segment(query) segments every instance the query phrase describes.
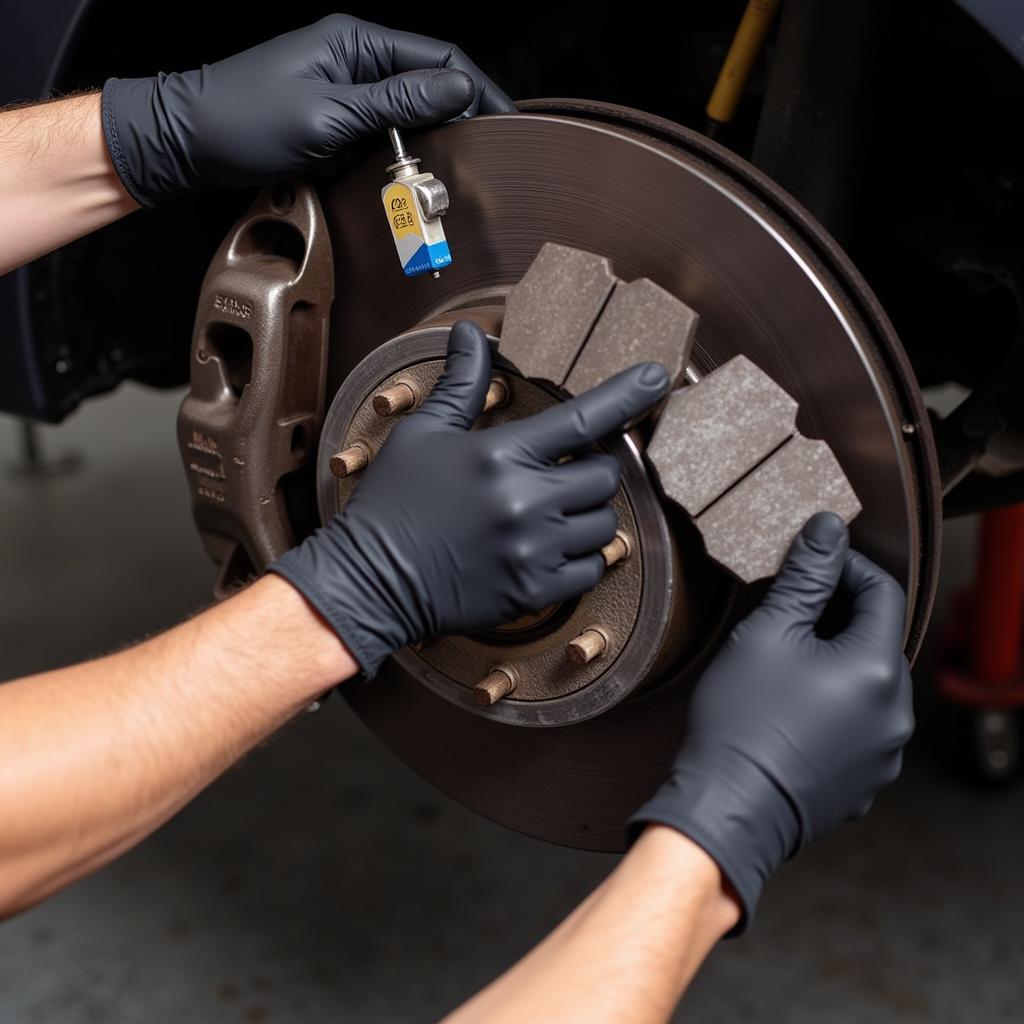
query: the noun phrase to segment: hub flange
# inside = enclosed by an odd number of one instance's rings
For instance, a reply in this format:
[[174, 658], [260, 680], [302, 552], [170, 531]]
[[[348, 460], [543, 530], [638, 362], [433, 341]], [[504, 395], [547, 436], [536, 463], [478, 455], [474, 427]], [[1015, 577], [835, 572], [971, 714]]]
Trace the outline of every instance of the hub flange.
[[[636, 440], [627, 437], [607, 445], [622, 467], [622, 485], [613, 502], [628, 552], [611, 564], [597, 587], [577, 600], [473, 636], [433, 638], [394, 657], [396, 664], [436, 694], [467, 712], [519, 726], [563, 726], [604, 713], [677, 659], [695, 641], [688, 589], [671, 530], [640, 457]], [[403, 385], [419, 396], [427, 396], [442, 371], [449, 327], [437, 326], [402, 335], [377, 349], [352, 371], [335, 397], [325, 421], [318, 462], [318, 498], [322, 522], [343, 508], [358, 483], [358, 472], [339, 477], [331, 468], [332, 454], [359, 447], [374, 457], [401, 416], [376, 399]], [[499, 359], [500, 379], [507, 390], [504, 403], [484, 412], [474, 429], [484, 429], [536, 413], [560, 400], [557, 389], [526, 380]], [[480, 700], [476, 687], [498, 666], [513, 667], [514, 689], [493, 702]], [[605, 637], [598, 653], [591, 636], [581, 645], [592, 655], [584, 661], [573, 644], [591, 630]]]

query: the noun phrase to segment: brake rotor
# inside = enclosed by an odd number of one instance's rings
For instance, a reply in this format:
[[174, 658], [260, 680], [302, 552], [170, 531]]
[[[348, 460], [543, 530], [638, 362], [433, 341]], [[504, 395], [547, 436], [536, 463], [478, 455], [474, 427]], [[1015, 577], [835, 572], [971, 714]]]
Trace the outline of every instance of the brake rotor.
[[[678, 125], [621, 108], [574, 101], [538, 101], [519, 114], [459, 121], [416, 136], [415, 154], [450, 190], [453, 205], [444, 222], [456, 262], [438, 278], [404, 279], [377, 201], [387, 154], [365, 161], [322, 197], [338, 267], [328, 372], [328, 400], [363, 359], [394, 339], [432, 338], [433, 348], [402, 356], [406, 368], [438, 354], [436, 331], [470, 312], [498, 334], [504, 299], [547, 241], [606, 256], [623, 279], [647, 278], [695, 309], [701, 317], [690, 359], [693, 379], [743, 353], [800, 402], [799, 431], [828, 442], [861, 500], [863, 511], [852, 526], [853, 543], [895, 575], [908, 590], [907, 652], [913, 657], [928, 619], [937, 575], [939, 504], [935, 455], [920, 394], [897, 338], [873, 296], [844, 255], [806, 213], [749, 165]], [[688, 688], [701, 663], [697, 655], [649, 680], [597, 717], [556, 725], [474, 713], [442, 690], [427, 660], [405, 654], [391, 661], [372, 685], [342, 690], [359, 715], [392, 749], [441, 790], [498, 822], [541, 838], [588, 849], [621, 850], [623, 822], [663, 778], [680, 740]], [[361, 401], [401, 369], [393, 360], [349, 379], [344, 422], [327, 423], [319, 456], [319, 475]], [[716, 591], [717, 622], [701, 627], [713, 639], [727, 626], [732, 604]], [[677, 543], [688, 544], [686, 524], [673, 522]]]

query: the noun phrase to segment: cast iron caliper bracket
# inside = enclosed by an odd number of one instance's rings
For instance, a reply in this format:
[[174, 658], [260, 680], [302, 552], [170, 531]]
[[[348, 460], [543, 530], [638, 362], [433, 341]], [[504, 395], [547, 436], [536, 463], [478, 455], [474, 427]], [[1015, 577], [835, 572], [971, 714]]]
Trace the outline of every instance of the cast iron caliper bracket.
[[222, 597], [294, 544], [297, 530], [314, 524], [313, 464], [324, 413], [329, 315], [334, 293], [334, 269], [329, 236], [316, 192], [306, 184], [279, 182], [263, 191], [221, 244], [204, 279], [194, 329], [191, 356], [191, 387], [178, 416], [178, 440], [190, 486], [194, 518], [207, 553], [222, 567], [215, 592]]

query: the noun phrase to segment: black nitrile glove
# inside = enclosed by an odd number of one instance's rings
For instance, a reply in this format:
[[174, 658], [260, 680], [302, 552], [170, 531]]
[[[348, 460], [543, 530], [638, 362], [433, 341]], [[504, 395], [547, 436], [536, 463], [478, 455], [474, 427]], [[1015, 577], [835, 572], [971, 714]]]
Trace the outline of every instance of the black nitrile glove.
[[670, 387], [668, 373], [657, 363], [641, 364], [621, 373], [592, 390], [527, 419], [483, 430], [469, 430], [481, 412], [491, 377], [491, 351], [485, 333], [472, 321], [459, 321], [451, 331], [445, 372], [421, 407], [398, 424], [361, 478], [345, 508], [327, 525], [269, 567], [291, 582], [326, 619], [370, 677], [384, 658], [405, 645], [430, 636], [467, 632], [503, 623], [592, 589], [605, 571], [600, 549], [614, 537], [617, 516], [609, 503], [619, 484], [619, 466], [613, 456], [590, 452], [561, 465], [558, 457], [577, 452], [616, 430], [658, 401]]
[[[734, 935], [748, 926], [764, 882], [790, 855], [844, 821], [867, 813], [877, 791], [899, 775], [903, 747], [913, 731], [910, 670], [902, 651], [905, 598], [899, 583], [865, 557], [848, 549], [848, 532], [838, 515], [823, 513], [812, 517], [794, 543], [786, 561], [763, 603], [739, 623], [698, 684], [692, 699], [684, 741], [667, 781], [628, 823], [631, 840], [650, 822], [666, 824], [687, 835], [715, 860], [740, 897], [743, 915]], [[844, 631], [830, 639], [818, 638], [814, 627], [837, 585], [852, 599], [852, 617]]]
[[102, 104], [104, 133], [111, 158], [128, 193], [142, 205], [151, 205], [192, 191], [262, 183], [272, 177], [302, 172], [331, 157], [353, 139], [386, 129], [442, 122], [464, 113], [500, 113], [515, 110], [511, 100], [459, 48], [427, 37], [393, 30], [343, 15], [331, 15], [315, 23], [198, 70], [141, 79], [110, 79], [104, 86]]

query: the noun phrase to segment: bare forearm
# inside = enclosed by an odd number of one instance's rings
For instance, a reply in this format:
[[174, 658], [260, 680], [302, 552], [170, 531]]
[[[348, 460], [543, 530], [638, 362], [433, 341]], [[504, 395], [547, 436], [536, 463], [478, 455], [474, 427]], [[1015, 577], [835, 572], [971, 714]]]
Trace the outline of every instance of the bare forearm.
[[100, 93], [94, 93], [0, 112], [0, 259], [0, 275], [103, 226], [138, 208], [125, 191], [110, 161], [101, 127]]
[[735, 900], [725, 892], [720, 871], [710, 857], [682, 834], [661, 826], [650, 826], [613, 874], [552, 933], [508, 972], [450, 1016], [447, 1024], [500, 1024], [531, 1020], [558, 1020], [560, 1024], [628, 1021], [632, 1024], [650, 1024], [666, 1021], [698, 967], [721, 936], [737, 922], [739, 912]]
[[92, 662], [0, 685], [0, 882], [0, 915], [17, 911], [105, 863], [155, 829], [226, 768], [336, 682], [353, 675], [357, 667], [343, 646], [290, 585], [271, 575], [225, 603], [141, 645]]

